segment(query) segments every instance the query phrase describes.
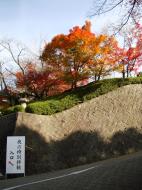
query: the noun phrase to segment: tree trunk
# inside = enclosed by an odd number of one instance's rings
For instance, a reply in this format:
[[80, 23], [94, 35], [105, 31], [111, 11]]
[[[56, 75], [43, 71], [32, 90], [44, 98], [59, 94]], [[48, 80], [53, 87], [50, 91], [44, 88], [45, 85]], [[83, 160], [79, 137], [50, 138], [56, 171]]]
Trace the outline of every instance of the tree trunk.
[[100, 79], [101, 75], [98, 76], [98, 82]]
[[125, 71], [122, 71], [122, 78], [125, 79]]
[[77, 81], [73, 81], [72, 84], [71, 89], [73, 89], [77, 88]]
[[122, 74], [122, 78], [125, 79], [125, 66], [123, 62], [123, 67]]
[[97, 81], [97, 75], [95, 73], [95, 81]]
[[129, 65], [127, 65], [126, 73], [127, 75], [127, 79], [129, 76]]

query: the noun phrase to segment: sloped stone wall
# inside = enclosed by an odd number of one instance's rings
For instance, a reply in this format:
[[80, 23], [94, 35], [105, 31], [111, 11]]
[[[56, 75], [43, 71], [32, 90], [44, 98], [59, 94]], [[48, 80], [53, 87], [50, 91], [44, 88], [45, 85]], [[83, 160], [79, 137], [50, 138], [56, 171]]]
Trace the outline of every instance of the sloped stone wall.
[[3, 117], [0, 120], [0, 142], [4, 134], [25, 135], [26, 137], [26, 174], [34, 174], [70, 167], [81, 164], [87, 163], [106, 158], [136, 151], [142, 150], [142, 85], [138, 84], [139, 85], [131, 85], [120, 88], [114, 91], [76, 106], [68, 110], [50, 116], [46, 116], [26, 113], [18, 113]]
[[24, 125], [30, 129], [36, 131], [44, 137], [48, 142], [51, 140], [59, 140], [75, 132], [80, 130], [89, 132], [90, 131], [97, 131], [101, 136], [107, 140], [109, 138], [115, 133], [122, 130], [130, 128], [142, 129], [142, 85], [138, 84], [139, 85], [131, 85], [120, 88], [114, 91], [76, 106], [68, 110], [55, 114], [51, 116], [45, 116], [26, 113], [25, 114], [21, 113], [18, 114], [17, 123], [16, 122], [17, 127]]

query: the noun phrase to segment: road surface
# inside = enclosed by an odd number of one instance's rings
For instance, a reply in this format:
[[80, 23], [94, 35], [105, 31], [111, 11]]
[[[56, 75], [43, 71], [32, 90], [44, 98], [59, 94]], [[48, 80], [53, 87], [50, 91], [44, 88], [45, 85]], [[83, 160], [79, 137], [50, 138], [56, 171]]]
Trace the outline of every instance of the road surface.
[[0, 180], [0, 190], [142, 190], [142, 152], [134, 154], [125, 156], [118, 158], [112, 159], [78, 167], [59, 171], [46, 174], [39, 175], [26, 177], [7, 180]]

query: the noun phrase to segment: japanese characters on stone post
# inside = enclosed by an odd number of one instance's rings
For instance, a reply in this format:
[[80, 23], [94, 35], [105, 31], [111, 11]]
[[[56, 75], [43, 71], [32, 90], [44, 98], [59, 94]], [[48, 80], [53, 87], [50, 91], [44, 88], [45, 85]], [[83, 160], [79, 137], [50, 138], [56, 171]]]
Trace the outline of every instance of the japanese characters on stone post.
[[7, 145], [6, 162], [6, 174], [21, 174], [21, 173], [25, 174], [25, 137], [23, 136], [9, 136], [11, 137], [7, 137]]

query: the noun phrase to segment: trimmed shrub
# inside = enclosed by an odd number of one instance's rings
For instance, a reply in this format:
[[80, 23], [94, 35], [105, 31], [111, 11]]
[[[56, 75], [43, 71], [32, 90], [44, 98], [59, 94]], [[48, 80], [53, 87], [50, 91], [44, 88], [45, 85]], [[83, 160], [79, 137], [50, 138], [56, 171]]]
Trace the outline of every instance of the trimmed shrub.
[[80, 102], [80, 99], [76, 96], [78, 95], [73, 94], [75, 95], [68, 95], [60, 100], [62, 108], [62, 110], [68, 109], [74, 106]]
[[23, 107], [20, 105], [16, 105], [11, 107], [10, 107], [6, 109], [1, 110], [1, 114], [4, 115], [10, 114], [11, 113], [20, 112], [24, 112], [25, 111]]
[[43, 115], [50, 115], [55, 113], [60, 112], [64, 110], [72, 107], [76, 104], [77, 104], [79, 100], [78, 99], [75, 95], [73, 96], [69, 96], [69, 95], [65, 97], [60, 100], [51, 100], [32, 103], [27, 106], [26, 111], [26, 112], [38, 114]]
[[51, 109], [48, 102], [34, 102], [36, 103], [32, 103], [27, 106], [26, 111], [26, 112], [38, 114], [43, 115], [48, 115], [52, 114], [51, 111]]
[[[77, 88], [73, 90], [69, 90], [59, 95], [53, 96], [54, 97], [50, 97], [45, 101], [40, 101], [31, 103], [27, 105], [26, 112], [38, 114], [43, 115], [50, 115], [70, 108], [78, 104], [91, 99], [107, 93], [120, 87], [131, 84], [142, 84], [142, 77], [136, 77], [134, 78], [128, 78], [124, 79], [120, 78], [107, 79], [98, 81], [96, 82], [92, 82], [87, 85], [80, 87]], [[11, 113], [19, 111], [23, 111], [20, 107], [18, 108], [14, 106], [5, 110], [5, 114]]]

